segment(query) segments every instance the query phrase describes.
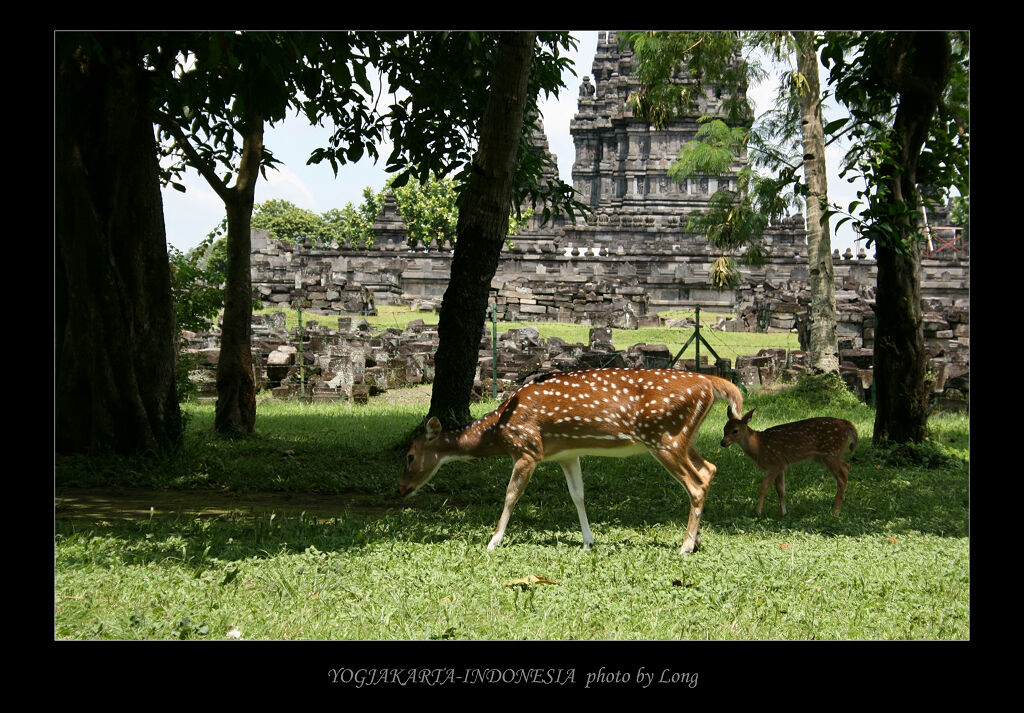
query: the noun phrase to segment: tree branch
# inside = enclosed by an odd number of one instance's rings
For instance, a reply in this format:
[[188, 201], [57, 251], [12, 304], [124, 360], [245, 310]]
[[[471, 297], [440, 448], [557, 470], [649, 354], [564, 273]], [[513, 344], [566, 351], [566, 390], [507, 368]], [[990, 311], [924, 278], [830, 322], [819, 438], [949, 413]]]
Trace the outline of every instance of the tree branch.
[[173, 137], [177, 146], [185, 155], [187, 161], [210, 185], [226, 205], [231, 199], [232, 191], [216, 174], [212, 167], [205, 162], [188, 140], [177, 121], [167, 114], [159, 110], [153, 110], [157, 123]]

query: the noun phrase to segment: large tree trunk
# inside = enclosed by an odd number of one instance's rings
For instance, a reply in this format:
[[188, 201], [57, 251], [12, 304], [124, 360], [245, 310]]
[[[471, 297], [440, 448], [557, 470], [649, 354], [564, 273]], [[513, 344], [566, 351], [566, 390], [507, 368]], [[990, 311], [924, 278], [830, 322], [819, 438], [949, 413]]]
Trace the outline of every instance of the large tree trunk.
[[932, 121], [951, 73], [951, 52], [948, 34], [935, 32], [895, 33], [883, 81], [898, 91], [900, 97], [891, 135], [897, 153], [888, 186], [893, 203], [906, 208], [902, 229], [903, 245], [880, 240], [876, 252], [878, 270], [876, 300], [877, 323], [874, 354], [874, 383], [876, 387], [876, 412], [873, 441], [920, 442], [925, 438], [928, 407], [928, 396], [925, 379], [928, 365], [924, 343], [920, 288], [920, 248], [914, 224], [919, 213], [919, 189], [917, 185], [917, 164]]
[[877, 324], [875, 335], [873, 371], [876, 394], [876, 412], [873, 440], [876, 444], [887, 439], [897, 442], [920, 442], [924, 439], [928, 408], [928, 396], [925, 383], [927, 356], [924, 346], [919, 274], [919, 246], [914, 242], [906, 253], [880, 242], [876, 249], [877, 270], [876, 309]]
[[470, 421], [469, 409], [491, 282], [497, 268], [500, 252], [507, 235], [517, 154], [523, 129], [529, 75], [535, 37], [532, 32], [502, 34], [492, 78], [490, 97], [481, 123], [479, 148], [474, 161], [470, 181], [460, 206], [456, 242], [449, 284], [445, 293], [439, 319], [439, 347], [435, 356], [436, 369], [429, 415], [438, 417], [449, 429]]
[[807, 215], [810, 305], [809, 323], [809, 352], [811, 369], [822, 372], [839, 372], [834, 272], [831, 251], [830, 228], [827, 222], [822, 223], [823, 202], [828, 200], [828, 193], [817, 54], [814, 44], [814, 32], [794, 32], [798, 57], [798, 70], [807, 80], [807, 89], [801, 96], [801, 113], [805, 159], [804, 166], [805, 178], [810, 194], [807, 198]]
[[56, 35], [55, 139], [55, 448], [62, 453], [120, 452], [129, 453], [164, 450], [180, 443], [182, 425], [175, 380], [175, 327], [154, 134], [149, 107], [147, 81], [139, 63], [142, 53], [133, 34], [101, 35], [94, 39], [60, 33]]
[[263, 117], [249, 115], [243, 131], [243, 153], [235, 185], [224, 193], [228, 221], [227, 242], [227, 269], [224, 312], [216, 384], [218, 395], [215, 412], [215, 429], [223, 435], [238, 435], [252, 433], [255, 427], [256, 407], [256, 394], [251, 345], [252, 297], [251, 272], [251, 220], [254, 203], [255, 188], [263, 147]]

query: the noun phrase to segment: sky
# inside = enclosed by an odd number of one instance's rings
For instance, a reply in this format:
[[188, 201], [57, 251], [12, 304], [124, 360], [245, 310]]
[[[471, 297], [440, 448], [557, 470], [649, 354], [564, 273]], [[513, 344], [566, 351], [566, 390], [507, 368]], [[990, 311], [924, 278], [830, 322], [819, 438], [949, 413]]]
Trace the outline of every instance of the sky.
[[[381, 189], [389, 175], [383, 169], [389, 147], [380, 148], [381, 159], [376, 165], [368, 157], [355, 164], [340, 166], [336, 177], [329, 163], [305, 165], [310, 153], [316, 148], [327, 144], [329, 129], [310, 126], [304, 118], [289, 118], [265, 131], [264, 143], [282, 163], [277, 170], [268, 169], [266, 180], [261, 176], [257, 183], [255, 203], [281, 198], [319, 214], [334, 208], [342, 208], [349, 202], [356, 206], [362, 202], [363, 188]], [[188, 171], [182, 181], [187, 190], [183, 193], [169, 187], [163, 190], [164, 215], [168, 244], [184, 252], [198, 245], [225, 217], [224, 205], [205, 180], [193, 171]], [[568, 73], [562, 77], [567, 89], [541, 104], [550, 151], [556, 156], [562, 181], [572, 184], [571, 168], [575, 158], [575, 150], [568, 126], [576, 111], [579, 86], [584, 76], [591, 74], [597, 43], [597, 31], [573, 32], [579, 42], [577, 50], [572, 55], [577, 76]], [[843, 149], [840, 145], [827, 149], [830, 199], [844, 206], [855, 200], [856, 187], [837, 177]], [[747, 89], [756, 112], [770, 108], [774, 89], [769, 83]], [[843, 253], [849, 247], [856, 253], [860, 246], [854, 244], [855, 235], [847, 223], [832, 235], [832, 247]], [[825, 122], [838, 116], [836, 110], [825, 107]]]

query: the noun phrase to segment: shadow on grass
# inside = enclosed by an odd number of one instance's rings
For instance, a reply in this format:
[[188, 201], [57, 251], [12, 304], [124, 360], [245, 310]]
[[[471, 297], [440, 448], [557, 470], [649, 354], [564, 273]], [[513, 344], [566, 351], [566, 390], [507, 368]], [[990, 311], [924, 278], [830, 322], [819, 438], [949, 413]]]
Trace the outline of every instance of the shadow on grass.
[[[508, 468], [500, 460], [453, 464], [447, 478], [440, 474], [427, 491], [405, 501], [392, 494], [359, 491], [326, 495], [307, 493], [236, 493], [219, 491], [58, 489], [54, 528], [58, 535], [121, 539], [134, 564], [175, 560], [195, 565], [197, 558], [228, 560], [268, 557], [282, 552], [301, 553], [311, 547], [322, 552], [340, 552], [363, 547], [429, 545], [460, 538], [484, 548], [500, 514]], [[967, 479], [958, 471], [909, 472], [866, 469], [852, 480], [840, 518], [830, 513], [835, 481], [811, 464], [787, 476], [787, 517], [778, 516], [776, 499], [767, 499], [762, 517], [752, 514], [759, 477], [748, 470], [718, 471], [701, 525], [723, 535], [755, 534], [767, 538], [785, 538], [796, 532], [837, 537], [893, 536], [908, 532], [960, 538], [968, 535]], [[613, 536], [617, 547], [630, 540], [629, 531], [662, 530], [654, 539], [666, 548], [679, 549], [690, 506], [684, 491], [653, 462], [629, 464], [629, 480], [601, 468], [597, 458], [583, 464], [587, 479], [587, 510], [599, 546], [612, 540], [611, 530], [627, 531]], [[583, 544], [578, 521], [559, 468], [550, 465], [539, 468], [512, 516], [506, 546], [526, 541], [536, 544]], [[649, 548], [652, 538], [637, 534]]]
[[[357, 416], [261, 415], [256, 436], [238, 440], [219, 440], [198, 418], [180, 452], [162, 459], [59, 459], [56, 468], [55, 528], [58, 534], [82, 533], [124, 538], [142, 558], [168, 556], [152, 543], [177, 535], [185, 539], [186, 552], [209, 550], [206, 556], [226, 559], [256, 557], [283, 550], [301, 552], [312, 545], [323, 552], [390, 543], [436, 543], [459, 537], [484, 547], [499, 518], [512, 459], [498, 458], [446, 465], [416, 498], [399, 500], [395, 492], [402, 465], [401, 443], [421, 417], [415, 408], [404, 414], [363, 412]], [[852, 537], [910, 532], [966, 538], [969, 528], [968, 464], [936, 469], [893, 466], [874, 457], [870, 447], [859, 447], [841, 517], [830, 514], [836, 483], [823, 467], [813, 464], [794, 465], [787, 473], [787, 518], [780, 517], [774, 490], [766, 499], [764, 516], [752, 514], [762, 474], [739, 451], [718, 447], [713, 426], [700, 435], [697, 449], [718, 468], [701, 522], [726, 535], [757, 531], [773, 537], [794, 531]], [[671, 527], [679, 532], [665, 547], [680, 546], [690, 507], [685, 491], [652, 458], [640, 456], [626, 459], [583, 458], [587, 511], [600, 543], [600, 529], [614, 526], [634, 530], [654, 525]], [[511, 520], [509, 534], [530, 532], [531, 541], [565, 542], [562, 531], [581, 543], [578, 520], [559, 467], [548, 462], [537, 469]]]

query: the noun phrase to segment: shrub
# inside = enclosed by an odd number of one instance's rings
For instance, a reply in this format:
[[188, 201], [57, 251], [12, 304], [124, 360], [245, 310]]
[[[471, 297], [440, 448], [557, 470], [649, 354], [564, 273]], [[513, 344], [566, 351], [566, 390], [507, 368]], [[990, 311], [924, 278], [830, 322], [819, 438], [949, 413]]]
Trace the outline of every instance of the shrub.
[[786, 398], [796, 401], [805, 408], [814, 410], [829, 409], [848, 409], [863, 406], [855, 395], [851, 393], [838, 373], [833, 372], [824, 374], [802, 374], [792, 388], [780, 394], [780, 398]]

